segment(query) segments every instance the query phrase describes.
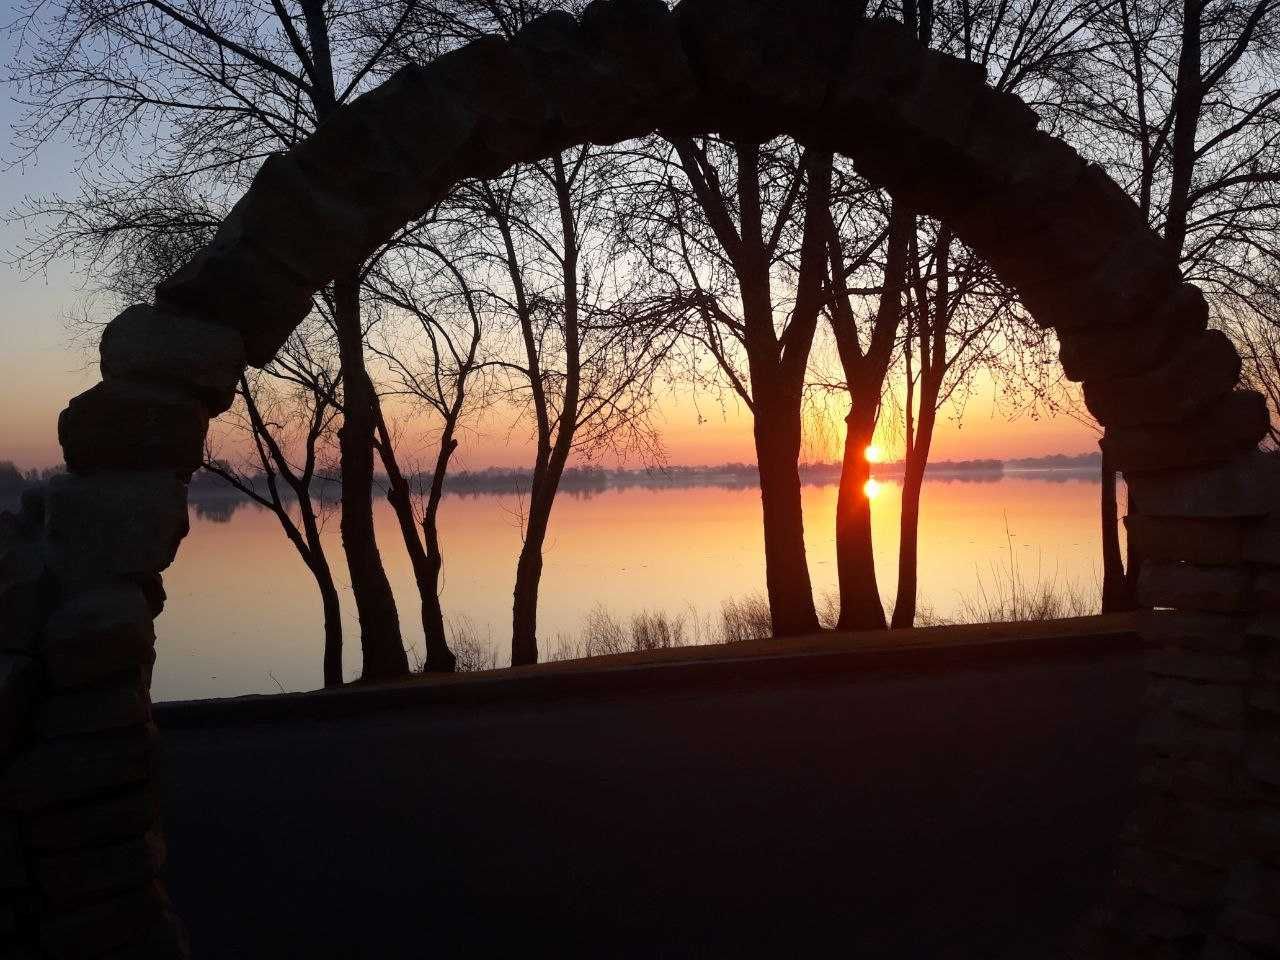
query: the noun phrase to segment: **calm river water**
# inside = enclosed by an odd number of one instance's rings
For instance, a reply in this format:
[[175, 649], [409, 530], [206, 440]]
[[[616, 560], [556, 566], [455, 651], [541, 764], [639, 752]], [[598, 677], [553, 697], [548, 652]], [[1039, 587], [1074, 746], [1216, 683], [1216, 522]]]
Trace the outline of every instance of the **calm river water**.
[[[759, 496], [755, 490], [710, 487], [630, 488], [562, 495], [556, 505], [545, 563], [539, 626], [544, 647], [579, 636], [586, 616], [600, 606], [622, 621], [641, 610], [665, 610], [712, 635], [723, 600], [763, 592]], [[153, 693], [157, 701], [315, 688], [320, 684], [322, 635], [319, 603], [313, 581], [269, 512], [243, 503], [233, 511], [193, 508], [191, 534], [165, 579], [170, 600], [157, 623], [158, 651]], [[1100, 579], [1097, 482], [1086, 475], [1006, 474], [1002, 478], [928, 480], [923, 501], [920, 583], [923, 602], [942, 618], [957, 615], [965, 599], [1007, 575], [1011, 561], [1029, 584], [1044, 581], [1092, 593]], [[509, 637], [510, 593], [518, 545], [521, 500], [517, 495], [449, 495], [442, 509], [442, 537], [446, 553], [444, 593], [448, 615], [466, 619], [503, 662]], [[811, 573], [817, 596], [835, 592], [836, 582], [833, 530], [837, 486], [816, 484], [803, 491]], [[422, 638], [412, 577], [393, 517], [384, 503], [378, 515], [380, 544], [398, 597], [407, 643], [421, 651]], [[883, 480], [873, 508], [881, 590], [889, 598], [895, 587], [900, 487], [895, 480]], [[354, 677], [359, 669], [358, 627], [342, 564], [335, 516], [327, 524], [331, 559], [345, 593], [347, 674]]]

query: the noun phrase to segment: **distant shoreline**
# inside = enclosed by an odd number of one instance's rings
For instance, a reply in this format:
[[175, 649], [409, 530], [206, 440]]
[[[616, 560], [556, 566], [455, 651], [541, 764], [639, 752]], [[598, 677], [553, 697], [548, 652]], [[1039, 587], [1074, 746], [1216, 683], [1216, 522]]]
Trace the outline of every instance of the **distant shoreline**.
[[[713, 487], [732, 490], [752, 488], [759, 482], [755, 463], [728, 463], [710, 466], [674, 466], [645, 469], [573, 467], [566, 470], [560, 486], [564, 492], [592, 494], [621, 489], [663, 490]], [[1034, 458], [931, 461], [925, 475], [932, 480], [991, 484], [1006, 476], [1037, 476], [1056, 481], [1095, 479], [1101, 466], [1099, 453], [1074, 455], [1059, 454]], [[461, 496], [523, 494], [529, 487], [528, 471], [503, 468], [489, 468], [476, 471], [456, 471], [446, 481], [446, 493]], [[211, 513], [219, 513], [218, 504], [251, 501], [212, 474], [200, 470], [192, 480], [189, 492], [192, 503], [211, 505]], [[15, 507], [24, 490], [40, 482], [56, 470], [22, 472], [0, 460], [0, 507]], [[828, 485], [840, 481], [840, 463], [804, 463], [798, 468], [804, 485]], [[903, 461], [872, 464], [872, 476], [891, 480], [905, 475]], [[318, 480], [316, 496], [323, 500], [337, 499], [340, 486], [336, 480]], [[410, 478], [415, 487], [425, 487], [425, 477]]]

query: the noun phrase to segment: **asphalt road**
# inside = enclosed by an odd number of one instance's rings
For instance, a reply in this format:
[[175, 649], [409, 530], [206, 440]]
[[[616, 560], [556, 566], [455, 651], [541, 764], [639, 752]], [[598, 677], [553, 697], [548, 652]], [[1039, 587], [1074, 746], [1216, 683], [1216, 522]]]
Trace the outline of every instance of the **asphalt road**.
[[667, 692], [541, 702], [429, 707], [340, 719], [164, 731], [170, 887], [198, 958], [288, 958], [813, 956], [1049, 960], [1058, 941], [1101, 889], [1133, 785], [1133, 740], [1144, 675], [1133, 652], [1030, 663], [997, 663], [919, 675], [837, 673], [772, 683], [735, 679]]

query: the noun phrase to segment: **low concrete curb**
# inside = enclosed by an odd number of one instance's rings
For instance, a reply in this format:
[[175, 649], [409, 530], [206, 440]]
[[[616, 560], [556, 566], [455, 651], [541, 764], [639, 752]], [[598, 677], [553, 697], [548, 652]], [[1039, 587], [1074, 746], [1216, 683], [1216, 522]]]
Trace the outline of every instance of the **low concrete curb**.
[[1060, 634], [1021, 639], [968, 640], [960, 643], [868, 646], [842, 650], [687, 660], [608, 666], [585, 660], [579, 669], [563, 664], [545, 672], [502, 674], [289, 694], [160, 703], [153, 706], [154, 720], [162, 730], [320, 719], [333, 719], [396, 709], [593, 698], [741, 683], [780, 683], [838, 674], [855, 679], [894, 673], [931, 673], [1008, 662], [1102, 657], [1114, 654], [1134, 654], [1146, 646], [1137, 633], [1108, 631], [1095, 634]]

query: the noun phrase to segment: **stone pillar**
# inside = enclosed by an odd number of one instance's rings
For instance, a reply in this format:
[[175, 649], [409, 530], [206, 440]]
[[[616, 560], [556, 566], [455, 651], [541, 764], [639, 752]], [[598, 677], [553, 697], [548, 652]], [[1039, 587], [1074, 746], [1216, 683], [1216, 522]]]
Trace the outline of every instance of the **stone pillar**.
[[1140, 583], [1141, 600], [1152, 608], [1144, 631], [1153, 648], [1148, 655], [1149, 683], [1139, 744], [1138, 802], [1121, 844], [1114, 895], [1095, 918], [1097, 938], [1082, 956], [1221, 959], [1274, 957], [1280, 954], [1280, 590], [1280, 455], [1254, 454], [1215, 467], [1129, 477], [1140, 512], [1126, 521], [1145, 561]]
[[165, 600], [161, 578], [188, 529], [186, 483], [199, 464], [209, 417], [229, 407], [244, 361], [244, 346], [235, 331], [142, 307], [133, 307], [108, 325], [102, 344], [103, 383], [73, 400], [59, 422], [59, 434], [71, 470], [26, 498], [20, 516], [0, 515], [0, 749], [4, 766], [0, 789], [5, 829], [0, 835], [0, 932], [19, 947], [17, 956], [179, 958], [188, 956], [187, 942], [159, 877], [164, 857], [154, 776], [156, 738], [149, 693], [155, 638], [153, 623]]

